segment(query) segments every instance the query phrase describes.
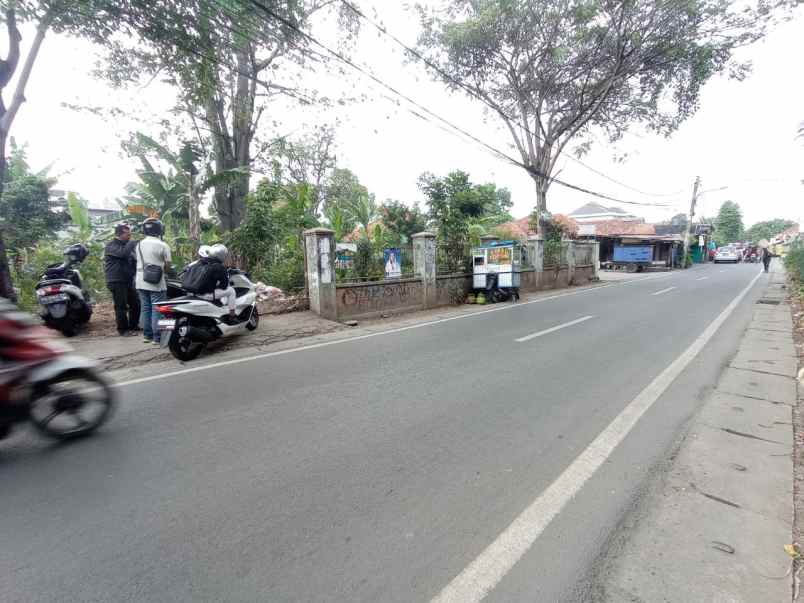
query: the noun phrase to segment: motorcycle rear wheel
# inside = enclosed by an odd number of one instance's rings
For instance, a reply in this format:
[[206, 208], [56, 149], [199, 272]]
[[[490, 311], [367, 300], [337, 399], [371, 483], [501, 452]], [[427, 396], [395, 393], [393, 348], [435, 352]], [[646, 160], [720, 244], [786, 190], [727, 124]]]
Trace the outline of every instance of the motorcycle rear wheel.
[[[37, 430], [50, 437], [63, 440], [87, 436], [105, 423], [111, 415], [115, 405], [114, 396], [108, 382], [93, 371], [82, 369], [73, 369], [38, 385], [32, 393], [29, 409], [29, 418]], [[97, 412], [88, 418], [80, 413], [94, 401], [99, 408]], [[65, 423], [60, 419], [69, 418]]]
[[194, 342], [188, 337], [179, 336], [177, 333], [175, 336], [171, 336], [168, 346], [173, 356], [178, 360], [184, 362], [191, 361], [197, 358], [206, 346], [203, 342]]

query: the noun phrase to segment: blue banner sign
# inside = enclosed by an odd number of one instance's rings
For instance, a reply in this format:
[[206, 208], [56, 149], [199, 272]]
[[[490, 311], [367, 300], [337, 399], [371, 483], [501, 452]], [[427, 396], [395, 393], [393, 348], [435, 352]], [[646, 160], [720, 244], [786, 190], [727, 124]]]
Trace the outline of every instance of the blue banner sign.
[[615, 262], [632, 263], [649, 263], [653, 261], [654, 246], [648, 246], [626, 245], [628, 246], [615, 246], [613, 258]]

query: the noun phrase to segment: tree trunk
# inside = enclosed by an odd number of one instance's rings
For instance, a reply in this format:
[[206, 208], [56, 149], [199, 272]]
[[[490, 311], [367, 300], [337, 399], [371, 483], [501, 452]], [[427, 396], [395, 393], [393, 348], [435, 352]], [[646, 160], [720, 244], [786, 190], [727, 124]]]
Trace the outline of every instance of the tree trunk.
[[200, 201], [194, 184], [191, 182], [190, 187], [188, 205], [189, 231], [189, 238], [197, 248], [200, 240], [200, 214], [199, 209]]
[[544, 237], [543, 226], [543, 218], [547, 210], [546, 198], [547, 192], [547, 183], [544, 178], [534, 175], [533, 178], [536, 190], [536, 196], [537, 200], [535, 208], [535, 212], [537, 217], [537, 235]]
[[[3, 231], [0, 227], [0, 296], [16, 302], [16, 296], [13, 285], [5, 244], [3, 237]], [[7, 136], [5, 132], [0, 132], [0, 199], [3, 194], [7, 169], [6, 148]]]

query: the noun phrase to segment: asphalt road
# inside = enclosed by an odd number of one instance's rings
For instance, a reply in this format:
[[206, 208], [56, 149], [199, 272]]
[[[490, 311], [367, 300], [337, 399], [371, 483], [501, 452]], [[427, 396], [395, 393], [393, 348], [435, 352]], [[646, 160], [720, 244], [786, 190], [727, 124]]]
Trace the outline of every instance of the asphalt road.
[[[549, 487], [646, 386], [672, 363], [758, 274], [757, 265], [705, 267], [650, 277], [431, 325], [120, 387], [121, 407], [113, 421], [93, 438], [58, 446], [25, 432], [0, 444], [0, 601], [431, 601]], [[619, 523], [652, 472], [656, 471], [737, 345], [766, 277], [762, 277], [696, 358], [645, 413], [631, 431], [490, 591], [487, 601], [588, 601], [595, 569]]]

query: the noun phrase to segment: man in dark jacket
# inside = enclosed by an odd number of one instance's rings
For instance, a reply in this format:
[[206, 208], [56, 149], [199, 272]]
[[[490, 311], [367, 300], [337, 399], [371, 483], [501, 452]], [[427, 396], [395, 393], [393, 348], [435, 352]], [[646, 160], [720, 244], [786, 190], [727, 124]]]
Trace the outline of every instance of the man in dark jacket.
[[768, 272], [771, 261], [774, 256], [768, 247], [764, 247], [762, 251], [762, 255], [761, 259], [764, 266], [764, 272]]
[[117, 331], [122, 337], [139, 329], [140, 303], [134, 284], [135, 267], [132, 252], [137, 243], [131, 240], [131, 231], [129, 225], [120, 224], [115, 227], [115, 238], [106, 245], [104, 259], [105, 274], [107, 285], [113, 296]]

